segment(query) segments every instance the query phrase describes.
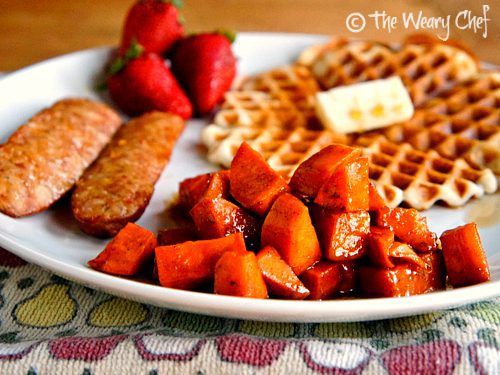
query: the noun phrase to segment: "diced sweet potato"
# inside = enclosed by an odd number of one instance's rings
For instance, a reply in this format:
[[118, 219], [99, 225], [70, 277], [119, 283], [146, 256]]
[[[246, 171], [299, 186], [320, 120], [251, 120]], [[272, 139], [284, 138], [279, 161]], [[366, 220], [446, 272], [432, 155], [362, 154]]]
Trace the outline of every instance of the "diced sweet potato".
[[354, 288], [356, 283], [354, 262], [346, 262], [342, 263], [338, 262], [332, 263], [334, 262], [321, 261], [306, 271], [300, 276], [304, 284], [310, 291], [308, 299], [319, 300], [330, 299], [337, 295], [351, 292]]
[[361, 150], [340, 144], [335, 144], [324, 148], [299, 165], [292, 177], [289, 184], [292, 190], [293, 194], [302, 199], [311, 201], [315, 199], [317, 194], [320, 189], [327, 181], [333, 173], [339, 164], [357, 158], [361, 156]]
[[222, 255], [216, 264], [215, 270], [214, 291], [217, 294], [254, 298], [268, 298], [267, 290], [257, 259], [254, 253], [250, 252], [239, 252], [229, 251]]
[[387, 268], [393, 268], [394, 264], [391, 260], [390, 255], [390, 251], [394, 243], [394, 233], [389, 228], [375, 227], [370, 227], [370, 233], [368, 237], [368, 247], [367, 254], [369, 258], [371, 263], [375, 266]]
[[151, 263], [156, 245], [156, 238], [152, 232], [133, 223], [128, 223], [108, 244], [102, 252], [94, 259], [88, 262], [89, 266], [97, 270], [107, 273], [117, 275], [129, 276], [137, 274], [142, 271]]
[[440, 238], [446, 267], [450, 283], [453, 287], [457, 287], [477, 284], [489, 280], [490, 276], [487, 259], [480, 239], [476, 224], [470, 223], [444, 232]]
[[376, 215], [377, 217], [376, 221], [378, 226], [391, 228], [394, 232], [396, 237], [417, 251], [424, 252], [438, 249], [436, 235], [428, 229], [426, 218], [420, 215], [416, 209], [398, 208], [391, 208], [385, 207], [378, 210]]
[[334, 211], [350, 212], [361, 211], [367, 211], [369, 208], [369, 188], [370, 184], [368, 170], [368, 159], [364, 158], [356, 158], [358, 159], [349, 160], [339, 165], [327, 181], [320, 189], [315, 199], [316, 204]]
[[276, 249], [270, 246], [266, 246], [257, 253], [257, 258], [261, 271], [270, 294], [281, 298], [290, 299], [304, 299], [309, 295], [309, 291], [298, 278], [290, 267], [280, 256]]
[[338, 291], [337, 294], [342, 295], [347, 295], [351, 294], [356, 291], [357, 285], [358, 271], [359, 267], [356, 261], [349, 261], [345, 262], [340, 262], [341, 271], [342, 277], [340, 282], [337, 287]]
[[270, 167], [261, 155], [244, 142], [238, 150], [231, 164], [230, 177], [230, 191], [232, 196], [244, 207], [262, 216], [266, 214], [277, 197], [283, 193], [289, 191], [289, 187], [284, 179]]
[[390, 249], [389, 255], [393, 261], [399, 263], [403, 262], [410, 263], [416, 266], [421, 268], [425, 268], [425, 263], [420, 256], [415, 253], [415, 252], [409, 245], [400, 243], [401, 242], [395, 242]]
[[204, 239], [210, 239], [223, 237], [233, 233], [239, 232], [243, 233], [247, 246], [251, 248], [258, 248], [258, 244], [260, 239], [259, 232], [260, 227], [259, 221], [245, 210], [222, 198], [208, 199], [209, 198], [200, 200], [193, 208], [190, 213], [195, 225], [198, 235]]
[[431, 251], [426, 253], [422, 253], [420, 257], [425, 264], [425, 268], [427, 271], [426, 275], [430, 289], [428, 290], [431, 291], [440, 290], [445, 288], [446, 282], [446, 273], [445, 264], [442, 251], [439, 250], [435, 251]]
[[230, 251], [241, 252], [246, 252], [243, 236], [240, 232], [223, 238], [190, 242], [186, 242], [174, 245], [157, 247], [155, 250], [156, 261], [159, 281], [162, 286], [181, 289], [192, 290], [198, 288], [211, 281], [214, 277], [215, 265], [224, 252]]
[[158, 232], [157, 239], [157, 246], [164, 246], [176, 244], [189, 241], [193, 241], [199, 239], [194, 227], [180, 227], [178, 228], [163, 229]]
[[386, 203], [378, 192], [376, 188], [373, 183], [370, 183], [369, 188], [369, 211], [376, 211], [384, 207], [386, 207]]
[[261, 242], [262, 246], [271, 246], [277, 249], [281, 256], [291, 267], [296, 275], [299, 275], [321, 258], [321, 252], [315, 230], [312, 224], [307, 207], [298, 199], [292, 195], [287, 193], [280, 196], [275, 202], [269, 212], [263, 224], [261, 234]]
[[367, 245], [367, 237], [370, 230], [370, 217], [368, 212], [363, 211], [352, 213], [335, 213], [325, 209], [315, 206], [312, 210], [315, 227], [317, 231], [323, 253], [326, 258], [332, 261], [340, 261], [353, 260], [362, 257], [365, 253]]
[[409, 263], [398, 264], [393, 268], [384, 268], [373, 266], [364, 266], [360, 267], [359, 276], [359, 287], [362, 295], [370, 297], [397, 297], [421, 294], [444, 288], [444, 280], [445, 274], [441, 255], [439, 251], [432, 251], [422, 255], [422, 259], [425, 263], [425, 268], [419, 267]]
[[222, 170], [217, 172], [205, 174], [184, 180], [179, 184], [179, 204], [186, 210], [190, 210], [203, 198], [211, 199], [219, 197], [225, 198], [229, 198], [229, 171], [225, 170]]

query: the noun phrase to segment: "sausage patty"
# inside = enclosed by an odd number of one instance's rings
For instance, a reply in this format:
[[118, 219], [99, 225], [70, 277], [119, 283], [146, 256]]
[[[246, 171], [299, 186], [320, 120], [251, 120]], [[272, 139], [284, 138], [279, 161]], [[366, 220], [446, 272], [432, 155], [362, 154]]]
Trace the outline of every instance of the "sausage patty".
[[150, 200], [154, 190], [154, 185], [168, 162], [173, 148], [184, 127], [184, 122], [179, 116], [160, 112], [151, 112], [134, 119], [120, 129], [95, 163], [88, 169], [77, 183], [72, 196], [72, 208], [73, 214], [80, 227], [85, 233], [99, 237], [113, 236], [128, 222], [133, 222], [141, 216]]
[[45, 210], [67, 192], [79, 178], [87, 167], [94, 161], [122, 123], [118, 114], [106, 105], [84, 99], [66, 99], [56, 103], [51, 107], [43, 110], [30, 119], [27, 123], [16, 130], [6, 143], [0, 146], [0, 211], [12, 217], [26, 216]]

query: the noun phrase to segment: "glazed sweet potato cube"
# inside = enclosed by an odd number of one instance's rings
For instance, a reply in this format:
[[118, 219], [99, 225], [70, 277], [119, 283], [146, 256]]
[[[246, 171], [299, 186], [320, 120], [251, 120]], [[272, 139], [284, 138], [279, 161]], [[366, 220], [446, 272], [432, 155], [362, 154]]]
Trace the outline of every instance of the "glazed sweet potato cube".
[[454, 287], [473, 285], [490, 280], [490, 275], [486, 255], [483, 248], [477, 228], [476, 223], [470, 223], [444, 232], [440, 238], [446, 267], [450, 283]]
[[419, 255], [415, 253], [415, 252], [409, 245], [398, 242], [394, 242], [394, 243], [390, 249], [390, 256], [393, 261], [399, 263], [405, 262], [406, 263], [410, 263], [416, 266], [416, 267], [425, 268], [425, 263]]
[[315, 230], [312, 224], [307, 207], [298, 199], [292, 195], [287, 193], [280, 196], [273, 205], [263, 223], [261, 234], [261, 242], [262, 246], [271, 246], [278, 250], [281, 256], [293, 270], [296, 275], [299, 275], [321, 258], [321, 252]]
[[250, 252], [236, 252], [230, 251], [223, 254], [218, 261], [215, 268], [214, 293], [224, 295], [254, 298], [268, 298], [267, 290], [257, 259], [254, 253]]
[[369, 297], [397, 297], [421, 294], [441, 289], [444, 287], [444, 282], [445, 274], [441, 255], [439, 251], [432, 251], [422, 255], [421, 257], [425, 264], [425, 268], [409, 263], [398, 264], [393, 268], [384, 268], [373, 266], [364, 266], [360, 267], [359, 276], [359, 288], [362, 295]]
[[224, 252], [228, 251], [241, 252], [245, 253], [246, 249], [242, 233], [236, 233], [223, 238], [208, 240], [191, 241], [174, 245], [157, 247], [155, 250], [155, 256], [159, 281], [162, 286], [167, 287], [190, 290], [196, 289], [213, 280], [215, 268], [215, 265]]
[[371, 184], [370, 182], [369, 189], [369, 211], [376, 211], [384, 207], [386, 207], [386, 203], [385, 202], [372, 182]]
[[387, 268], [393, 268], [394, 264], [390, 257], [390, 252], [395, 240], [394, 237], [394, 232], [388, 228], [378, 227], [371, 227], [370, 232], [368, 236], [368, 243], [367, 254], [371, 264], [375, 266]]
[[367, 245], [367, 239], [370, 228], [370, 217], [368, 212], [364, 211], [349, 213], [336, 213], [316, 206], [312, 209], [315, 227], [317, 231], [323, 253], [326, 258], [332, 261], [340, 261], [353, 260], [362, 257], [365, 253]]
[[443, 252], [439, 250], [436, 251], [431, 251], [426, 253], [422, 253], [420, 257], [425, 264], [425, 269], [427, 270], [426, 275], [428, 282], [429, 287], [429, 291], [433, 291], [445, 289], [447, 272], [446, 274], [445, 262], [443, 256]]
[[437, 236], [428, 229], [426, 218], [420, 215], [416, 209], [398, 208], [391, 208], [385, 207], [378, 210], [376, 216], [377, 226], [387, 227], [393, 230], [397, 238], [409, 245], [416, 251], [424, 252], [438, 249], [437, 248]]
[[198, 235], [203, 239], [210, 239], [223, 237], [233, 233], [239, 232], [243, 233], [247, 246], [253, 248], [258, 248], [260, 226], [259, 221], [244, 209], [222, 198], [209, 199], [207, 198], [198, 202], [192, 209], [190, 213], [195, 225]]
[[266, 246], [257, 253], [257, 258], [261, 271], [270, 294], [280, 298], [301, 300], [305, 298], [309, 295], [309, 291], [295, 274], [291, 268], [280, 256], [276, 249], [270, 246]]
[[190, 210], [203, 198], [211, 199], [219, 197], [225, 198], [229, 198], [229, 171], [225, 170], [222, 170], [217, 172], [205, 174], [184, 180], [179, 184], [179, 204], [186, 210]]
[[117, 275], [129, 276], [137, 274], [142, 271], [151, 263], [156, 245], [156, 238], [152, 232], [133, 223], [128, 223], [107, 245], [103, 251], [94, 259], [90, 260], [88, 263], [91, 268], [107, 273]]
[[187, 226], [189, 227], [181, 227], [177, 228], [163, 229], [158, 232], [157, 239], [157, 246], [164, 246], [176, 244], [184, 242], [198, 240], [198, 236], [194, 227]]
[[337, 292], [338, 295], [347, 295], [351, 294], [357, 290], [357, 283], [359, 264], [355, 261], [347, 261], [343, 262], [339, 262], [341, 268], [341, 272], [342, 276], [341, 280], [337, 287], [338, 291]]
[[358, 159], [349, 160], [337, 166], [335, 170], [328, 180], [322, 186], [319, 190], [314, 202], [318, 205], [334, 211], [350, 212], [361, 211], [367, 211], [369, 208], [369, 188], [370, 184], [368, 170], [368, 158], [356, 158]]
[[356, 283], [354, 262], [346, 262], [342, 263], [338, 262], [333, 262], [321, 261], [306, 271], [300, 276], [304, 284], [310, 291], [308, 299], [319, 300], [331, 299], [335, 296], [352, 292]]
[[230, 177], [230, 191], [232, 196], [244, 207], [262, 216], [266, 214], [277, 197], [285, 192], [290, 190], [285, 180], [275, 171], [271, 168], [260, 154], [244, 142], [238, 150], [231, 164]]
[[361, 156], [361, 149], [354, 148], [339, 144], [335, 144], [324, 148], [320, 151], [301, 163], [294, 173], [289, 184], [292, 190], [293, 194], [302, 199], [313, 201], [321, 187], [326, 183], [339, 164], [343, 163], [349, 160], [356, 159]]

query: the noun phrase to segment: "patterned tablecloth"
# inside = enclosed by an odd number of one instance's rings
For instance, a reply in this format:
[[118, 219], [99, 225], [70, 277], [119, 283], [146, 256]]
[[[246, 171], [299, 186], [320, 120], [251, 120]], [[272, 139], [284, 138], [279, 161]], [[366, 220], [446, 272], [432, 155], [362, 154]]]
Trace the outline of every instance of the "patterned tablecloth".
[[391, 374], [500, 374], [500, 299], [485, 302], [458, 309], [408, 318], [361, 323], [327, 324], [284, 324], [222, 319], [161, 309], [118, 298], [74, 284], [33, 265], [28, 264], [4, 250], [0, 250], [0, 374], [196, 374], [302, 374], [311, 373], [346, 374], [374, 373]]

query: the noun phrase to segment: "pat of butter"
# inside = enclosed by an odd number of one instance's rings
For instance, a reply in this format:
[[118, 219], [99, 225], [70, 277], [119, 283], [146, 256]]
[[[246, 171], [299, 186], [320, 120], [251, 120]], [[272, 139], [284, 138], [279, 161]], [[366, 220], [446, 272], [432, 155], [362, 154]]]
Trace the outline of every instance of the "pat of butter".
[[385, 79], [376, 80], [334, 88], [328, 91], [316, 93], [316, 112], [324, 127], [343, 134], [355, 132], [362, 132], [384, 127], [410, 119], [414, 112], [413, 103], [399, 76], [395, 76]]

